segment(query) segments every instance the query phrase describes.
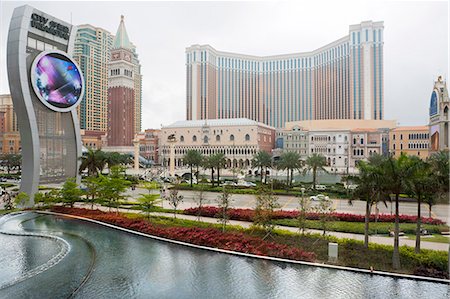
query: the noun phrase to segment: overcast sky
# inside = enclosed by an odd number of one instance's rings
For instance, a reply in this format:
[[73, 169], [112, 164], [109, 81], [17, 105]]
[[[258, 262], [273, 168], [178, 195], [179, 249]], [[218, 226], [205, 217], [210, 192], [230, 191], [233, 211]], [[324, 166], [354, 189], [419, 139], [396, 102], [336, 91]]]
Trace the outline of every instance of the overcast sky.
[[384, 45], [385, 119], [395, 119], [402, 125], [424, 125], [428, 123], [428, 107], [434, 80], [441, 74], [448, 81], [449, 67], [449, 10], [448, 1], [330, 1], [200, 2], [66, 2], [58, 1], [50, 2], [32, 1], [22, 2], [1, 0], [0, 63], [0, 94], [9, 93], [6, 71], [6, 42], [10, 19], [15, 7], [27, 4], [75, 25], [88, 23], [106, 29], [115, 35], [122, 13], [125, 17], [125, 23], [130, 40], [136, 45], [142, 66], [143, 80], [143, 128], [159, 128], [161, 124], [167, 125], [175, 121], [185, 119], [185, 48], [193, 44], [209, 44], [218, 50], [254, 55], [271, 55], [310, 51], [347, 35], [350, 25], [366, 20], [384, 21]]

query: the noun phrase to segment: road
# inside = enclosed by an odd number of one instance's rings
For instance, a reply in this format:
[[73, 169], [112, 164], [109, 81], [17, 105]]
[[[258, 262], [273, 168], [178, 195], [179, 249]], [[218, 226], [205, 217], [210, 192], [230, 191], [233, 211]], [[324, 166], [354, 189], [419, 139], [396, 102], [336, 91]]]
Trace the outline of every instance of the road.
[[[365, 215], [365, 202], [361, 201], [354, 201], [350, 206], [347, 199], [333, 199], [333, 205], [337, 212]], [[256, 205], [256, 200], [254, 195], [234, 194], [232, 196], [232, 207], [237, 208], [254, 208]], [[432, 211], [432, 217], [450, 223], [450, 205], [443, 205], [442, 204], [433, 206]], [[298, 208], [298, 198], [294, 196], [278, 196], [278, 200], [283, 210], [294, 210]], [[180, 209], [183, 209], [197, 206], [194, 199], [198, 197], [198, 192], [192, 191], [179, 191], [179, 194], [184, 195], [184, 202], [180, 205]], [[417, 215], [417, 204], [412, 202], [399, 202], [399, 208], [400, 214], [411, 215]], [[204, 192], [204, 196], [208, 205], [216, 205], [217, 196], [221, 193], [211, 192]], [[395, 206], [393, 204], [391, 209], [391, 204], [387, 202], [387, 208], [381, 202], [378, 206], [380, 214], [389, 214], [394, 213]], [[147, 190], [138, 188], [135, 191], [130, 190], [126, 193], [132, 198], [136, 198], [142, 193], [148, 192]], [[428, 205], [422, 203], [421, 214], [424, 218], [429, 216]], [[374, 208], [372, 208], [372, 213], [375, 213]]]

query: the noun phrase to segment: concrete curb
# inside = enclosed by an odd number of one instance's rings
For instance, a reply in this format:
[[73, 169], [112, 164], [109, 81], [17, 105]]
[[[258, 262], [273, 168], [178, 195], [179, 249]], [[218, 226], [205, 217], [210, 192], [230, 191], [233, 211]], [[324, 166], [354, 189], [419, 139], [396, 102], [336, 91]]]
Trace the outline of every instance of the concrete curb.
[[52, 212], [48, 211], [33, 211], [37, 213], [53, 215], [67, 217], [87, 221], [130, 233], [153, 239], [194, 248], [206, 250], [239, 256], [254, 258], [285, 263], [312, 266], [331, 269], [349, 271], [357, 273], [372, 274], [391, 277], [424, 281], [440, 283], [450, 284], [450, 280], [437, 278], [396, 273], [380, 271], [372, 271], [365, 269], [361, 269], [349, 267], [332, 265], [328, 264], [323, 264], [311, 262], [299, 261], [286, 259], [267, 256], [263, 256], [238, 252], [216, 248], [203, 246], [174, 240], [151, 235], [135, 231], [99, 221], [79, 216], [72, 215]]

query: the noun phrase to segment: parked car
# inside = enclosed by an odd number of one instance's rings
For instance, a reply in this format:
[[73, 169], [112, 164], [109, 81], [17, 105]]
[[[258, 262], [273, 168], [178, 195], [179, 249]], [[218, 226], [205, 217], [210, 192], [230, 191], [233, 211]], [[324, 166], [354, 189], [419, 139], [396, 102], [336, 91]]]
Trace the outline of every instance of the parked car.
[[252, 182], [242, 181], [240, 182], [238, 182], [237, 186], [246, 187], [256, 187], [256, 184]]
[[329, 197], [322, 194], [317, 194], [319, 195], [311, 196], [310, 195], [310, 200], [313, 201], [329, 200]]
[[[326, 190], [326, 186], [325, 185], [321, 185], [317, 184], [315, 186], [315, 190]], [[312, 191], [314, 189], [312, 185], [311, 187]]]
[[344, 185], [344, 188], [350, 190], [354, 190], [359, 186], [355, 184], [350, 184], [348, 185]]
[[237, 186], [237, 183], [236, 183], [232, 181], [226, 181], [221, 185], [226, 186]]
[[0, 180], [0, 182], [7, 182], [7, 178], [3, 177], [1, 177]]

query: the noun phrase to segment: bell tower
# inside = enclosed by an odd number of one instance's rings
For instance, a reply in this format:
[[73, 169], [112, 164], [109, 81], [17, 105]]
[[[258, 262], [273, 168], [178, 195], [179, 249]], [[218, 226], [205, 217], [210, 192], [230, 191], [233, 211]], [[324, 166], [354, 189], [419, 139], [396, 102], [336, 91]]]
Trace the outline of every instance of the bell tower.
[[111, 59], [109, 64], [108, 93], [108, 146], [132, 146], [135, 133], [135, 91], [134, 79], [135, 75], [134, 66], [132, 59], [133, 55], [133, 47], [129, 40], [125, 27], [124, 20], [124, 16], [121, 16], [121, 21], [111, 49]]

